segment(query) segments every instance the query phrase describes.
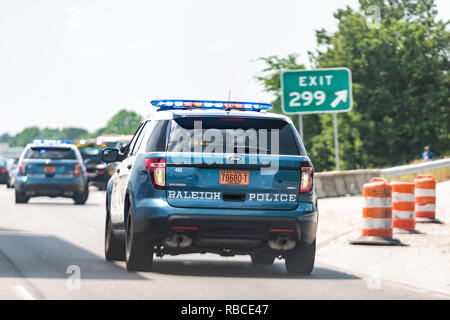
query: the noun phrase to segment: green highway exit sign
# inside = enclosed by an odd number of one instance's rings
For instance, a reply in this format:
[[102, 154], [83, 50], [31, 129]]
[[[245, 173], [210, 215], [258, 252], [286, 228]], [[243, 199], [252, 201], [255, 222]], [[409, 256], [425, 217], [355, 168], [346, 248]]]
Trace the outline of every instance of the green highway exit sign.
[[284, 113], [289, 114], [331, 113], [351, 111], [352, 105], [352, 92], [351, 71], [346, 68], [331, 68], [329, 69], [301, 70], [292, 70], [284, 71], [281, 76], [282, 100], [282, 108]]

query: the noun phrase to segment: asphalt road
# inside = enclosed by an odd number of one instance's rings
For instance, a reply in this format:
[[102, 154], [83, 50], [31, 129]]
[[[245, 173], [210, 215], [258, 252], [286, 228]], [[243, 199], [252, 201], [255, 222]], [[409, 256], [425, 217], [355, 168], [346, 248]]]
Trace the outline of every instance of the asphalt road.
[[312, 275], [303, 277], [290, 276], [286, 272], [283, 261], [278, 261], [272, 266], [253, 266], [248, 257], [223, 258], [216, 255], [188, 255], [173, 257], [155, 258], [154, 269], [152, 273], [141, 273], [127, 272], [124, 263], [112, 263], [104, 260], [103, 253], [105, 193], [92, 189], [88, 202], [83, 206], [75, 206], [71, 200], [65, 199], [34, 198], [27, 204], [15, 205], [14, 200], [14, 191], [0, 185], [0, 299], [225, 299], [431, 299], [440, 297], [431, 293], [394, 283], [384, 282], [382, 289], [373, 289], [370, 278], [317, 263]]

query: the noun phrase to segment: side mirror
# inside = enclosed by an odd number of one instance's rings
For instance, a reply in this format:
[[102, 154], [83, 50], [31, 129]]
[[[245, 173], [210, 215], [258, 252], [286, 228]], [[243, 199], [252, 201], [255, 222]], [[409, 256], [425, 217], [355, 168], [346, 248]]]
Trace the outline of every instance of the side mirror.
[[120, 150], [107, 148], [102, 151], [102, 160], [109, 163], [118, 161], [119, 155], [119, 151]]
[[129, 145], [129, 143], [125, 144], [120, 147], [120, 153], [125, 154], [128, 149]]

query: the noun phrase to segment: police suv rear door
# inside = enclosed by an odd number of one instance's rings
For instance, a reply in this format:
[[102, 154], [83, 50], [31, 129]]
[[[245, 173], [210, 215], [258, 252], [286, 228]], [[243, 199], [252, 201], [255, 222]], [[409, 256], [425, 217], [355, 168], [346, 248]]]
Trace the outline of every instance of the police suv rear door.
[[259, 209], [290, 210], [296, 208], [298, 203], [301, 171], [302, 163], [310, 162], [295, 135], [293, 125], [280, 118], [233, 116], [225, 115], [223, 116], [174, 118], [171, 125], [166, 154], [166, 178], [167, 200], [170, 205], [176, 207], [228, 208], [233, 209]]

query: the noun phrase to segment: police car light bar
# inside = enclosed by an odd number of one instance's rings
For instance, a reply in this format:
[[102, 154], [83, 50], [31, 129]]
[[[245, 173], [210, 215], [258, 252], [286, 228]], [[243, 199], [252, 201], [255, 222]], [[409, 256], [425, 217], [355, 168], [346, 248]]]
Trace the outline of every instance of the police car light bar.
[[53, 145], [66, 144], [71, 144], [71, 141], [66, 140], [54, 139], [35, 139], [34, 141], [33, 139], [33, 144]]
[[176, 100], [167, 99], [163, 100], [155, 100], [151, 101], [152, 105], [161, 109], [159, 110], [184, 109], [209, 109], [230, 110], [253, 111], [269, 110], [272, 108], [272, 104], [262, 103], [247, 102], [225, 101], [203, 100]]

